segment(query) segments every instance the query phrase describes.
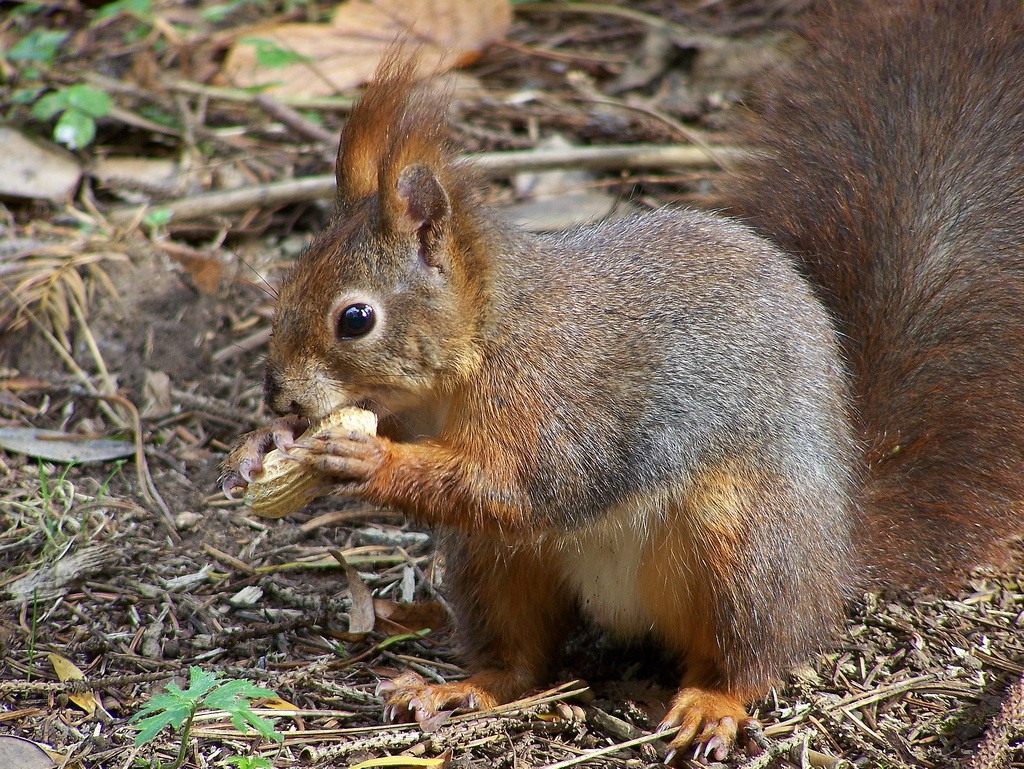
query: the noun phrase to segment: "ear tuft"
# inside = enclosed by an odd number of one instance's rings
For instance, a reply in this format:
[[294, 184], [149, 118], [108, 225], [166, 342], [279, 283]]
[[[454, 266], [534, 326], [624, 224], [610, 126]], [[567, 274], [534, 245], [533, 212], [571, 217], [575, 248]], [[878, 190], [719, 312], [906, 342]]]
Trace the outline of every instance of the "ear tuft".
[[350, 114], [342, 131], [335, 168], [339, 203], [350, 204], [377, 192], [379, 169], [395, 138], [396, 127], [402, 123], [411, 103], [415, 102], [413, 95], [420, 66], [414, 58], [403, 57], [400, 49], [396, 48], [386, 53], [372, 80]]
[[415, 234], [419, 244], [419, 255], [426, 264], [440, 269], [443, 265], [438, 246], [451, 211], [451, 205], [447, 192], [432, 169], [422, 164], [414, 164], [404, 168], [399, 174], [396, 184], [396, 190], [401, 209], [399, 228]]

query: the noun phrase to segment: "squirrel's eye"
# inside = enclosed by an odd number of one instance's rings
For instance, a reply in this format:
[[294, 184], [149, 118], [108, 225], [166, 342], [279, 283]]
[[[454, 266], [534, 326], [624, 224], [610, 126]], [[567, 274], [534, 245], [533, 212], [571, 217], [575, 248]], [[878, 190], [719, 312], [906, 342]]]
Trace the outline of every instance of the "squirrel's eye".
[[358, 337], [366, 334], [374, 327], [376, 319], [374, 308], [370, 305], [363, 303], [356, 303], [346, 307], [339, 313], [337, 323], [337, 334], [339, 338], [349, 338]]

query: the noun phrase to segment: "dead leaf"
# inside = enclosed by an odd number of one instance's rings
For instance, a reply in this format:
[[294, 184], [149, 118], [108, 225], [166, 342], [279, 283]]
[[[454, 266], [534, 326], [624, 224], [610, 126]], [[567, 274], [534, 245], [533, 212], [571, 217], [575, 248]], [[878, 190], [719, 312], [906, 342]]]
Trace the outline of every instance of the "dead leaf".
[[7, 767], [15, 767], [19, 769], [50, 769], [57, 764], [45, 750], [31, 741], [14, 736], [0, 736], [0, 766]]
[[171, 379], [166, 372], [146, 369], [144, 376], [143, 389], [144, 403], [141, 414], [144, 418], [151, 419], [163, 417], [169, 415], [174, 407], [171, 394]]
[[[517, 195], [525, 199], [506, 207], [505, 214], [523, 228], [533, 232], [558, 231], [611, 218], [620, 218], [634, 212], [637, 208], [628, 201], [621, 201], [606, 192], [590, 189], [594, 181], [594, 174], [581, 170], [566, 169], [546, 171], [519, 173], [512, 179]], [[556, 134], [538, 143], [540, 149], [565, 150], [574, 147], [565, 137]]]
[[352, 604], [350, 611], [350, 617], [349, 632], [354, 634], [367, 633], [373, 630], [376, 618], [372, 595], [369, 589], [356, 570], [349, 566], [345, 568]]
[[449, 764], [451, 757], [450, 749], [440, 756], [435, 758], [422, 758], [411, 756], [386, 756], [367, 760], [349, 767], [349, 769], [372, 769], [376, 767], [414, 767], [422, 769], [443, 769]]
[[32, 428], [0, 428], [0, 448], [38, 458], [63, 463], [91, 463], [107, 461], [112, 459], [132, 456], [135, 451], [134, 444], [127, 441], [93, 438], [72, 433]]
[[[270, 25], [248, 30], [233, 46], [224, 64], [224, 77], [237, 87], [268, 86], [269, 93], [279, 90], [294, 96], [323, 96], [354, 88], [370, 79], [385, 51], [398, 44], [415, 52], [424, 75], [442, 72], [472, 62], [488, 44], [504, 37], [511, 23], [511, 7], [508, 0], [350, 0], [338, 7], [330, 24], [294, 24]], [[302, 57], [300, 61], [280, 67], [259, 66], [256, 53], [260, 45], [275, 47]]]
[[[56, 653], [48, 653], [48, 658], [61, 682], [72, 680], [85, 680], [85, 675], [75, 664], [66, 658]], [[98, 703], [93, 693], [89, 692], [69, 694], [70, 700], [89, 715], [93, 715], [98, 707]]]
[[68, 200], [77, 186], [82, 173], [79, 163], [69, 152], [48, 143], [29, 138], [12, 128], [0, 126], [0, 145], [5, 149], [0, 156], [0, 196], [8, 196], [33, 199], [44, 199], [59, 203]]
[[216, 293], [223, 277], [224, 263], [215, 255], [170, 241], [165, 241], [158, 244], [160, 248], [164, 251], [182, 267], [194, 286], [203, 294], [211, 295]]
[[377, 618], [391, 625], [395, 631], [412, 632], [424, 629], [429, 629], [436, 631], [444, 628], [448, 623], [448, 616], [442, 604], [436, 601], [424, 601], [409, 603], [400, 603], [384, 599], [374, 599], [373, 604]]
[[298, 706], [281, 698], [269, 698], [260, 701], [260, 707], [275, 710], [296, 711], [300, 709]]
[[352, 606], [349, 613], [349, 626], [348, 633], [353, 636], [367, 633], [373, 630], [376, 618], [372, 593], [356, 569], [349, 565], [340, 550], [330, 549], [330, 553], [345, 569]]

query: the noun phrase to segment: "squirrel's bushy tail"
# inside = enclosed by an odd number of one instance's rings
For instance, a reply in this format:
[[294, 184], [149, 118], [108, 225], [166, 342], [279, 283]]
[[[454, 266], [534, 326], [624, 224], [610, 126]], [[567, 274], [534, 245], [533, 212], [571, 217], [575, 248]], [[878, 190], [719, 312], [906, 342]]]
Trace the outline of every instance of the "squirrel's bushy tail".
[[867, 449], [861, 541], [874, 584], [939, 585], [978, 563], [997, 561], [1006, 555], [1008, 540], [1024, 533], [1024, 7], [1019, 0], [964, 2], [917, 0], [893, 4], [883, 0], [830, 13], [810, 28], [808, 57], [774, 84], [753, 138], [766, 152], [723, 187], [722, 206], [792, 253], [834, 315], [851, 371], [854, 410]]

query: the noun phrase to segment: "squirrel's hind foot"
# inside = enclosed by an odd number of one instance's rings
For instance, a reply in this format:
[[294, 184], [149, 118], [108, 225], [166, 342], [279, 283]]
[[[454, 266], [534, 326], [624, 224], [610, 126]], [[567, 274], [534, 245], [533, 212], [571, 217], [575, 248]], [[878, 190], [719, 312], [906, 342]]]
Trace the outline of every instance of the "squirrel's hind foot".
[[738, 736], [757, 723], [747, 713], [742, 703], [732, 695], [696, 687], [684, 687], [674, 697], [667, 713], [659, 726], [659, 731], [679, 727], [670, 741], [665, 763], [670, 765], [675, 756], [692, 749], [694, 757], [710, 758], [716, 761], [724, 761], [735, 745]]

